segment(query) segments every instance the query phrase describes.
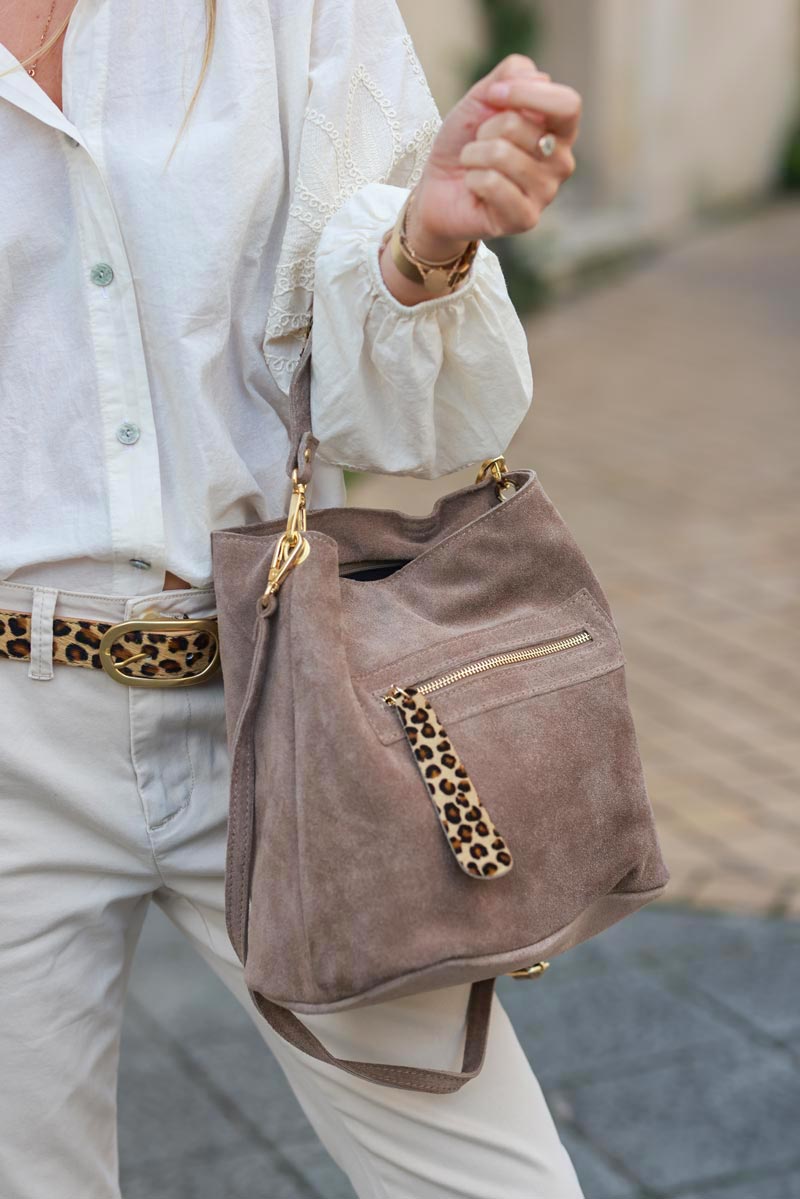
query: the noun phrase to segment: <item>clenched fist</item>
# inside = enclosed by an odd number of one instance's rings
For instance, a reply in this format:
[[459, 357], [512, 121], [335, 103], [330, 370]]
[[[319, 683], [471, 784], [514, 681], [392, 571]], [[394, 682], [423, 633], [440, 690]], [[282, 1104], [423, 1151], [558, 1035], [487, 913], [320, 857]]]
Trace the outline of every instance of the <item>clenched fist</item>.
[[[421, 256], [439, 260], [458, 254], [469, 240], [515, 234], [532, 229], [576, 166], [572, 148], [577, 136], [581, 109], [581, 97], [573, 88], [555, 82], [529, 58], [515, 53], [502, 60], [489, 74], [475, 84], [445, 118], [436, 136], [421, 179], [416, 188], [408, 222], [409, 241]], [[537, 144], [544, 133], [551, 133], [556, 141], [553, 153], [547, 158]]]

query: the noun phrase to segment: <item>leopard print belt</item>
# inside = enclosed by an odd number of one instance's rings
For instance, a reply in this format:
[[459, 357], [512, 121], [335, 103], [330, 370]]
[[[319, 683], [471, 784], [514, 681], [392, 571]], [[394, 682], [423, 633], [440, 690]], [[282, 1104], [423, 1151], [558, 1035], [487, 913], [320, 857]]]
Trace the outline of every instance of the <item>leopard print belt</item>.
[[[52, 622], [53, 634], [53, 660], [58, 663], [104, 671], [118, 682], [131, 686], [189, 686], [205, 681], [219, 669], [219, 644], [216, 618], [198, 620], [163, 617], [152, 618], [148, 618], [113, 624], [81, 619], [54, 618]], [[31, 614], [0, 611], [0, 658], [31, 660]]]

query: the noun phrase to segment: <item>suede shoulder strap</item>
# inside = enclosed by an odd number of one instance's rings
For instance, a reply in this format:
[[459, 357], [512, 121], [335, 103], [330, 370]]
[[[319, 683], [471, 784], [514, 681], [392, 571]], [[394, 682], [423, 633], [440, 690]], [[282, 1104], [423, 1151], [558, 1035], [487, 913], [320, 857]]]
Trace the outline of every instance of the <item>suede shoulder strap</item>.
[[290, 428], [289, 432], [290, 446], [286, 469], [289, 479], [296, 468], [299, 482], [307, 484], [311, 478], [313, 467], [313, 459], [319, 442], [311, 430], [311, 325], [290, 384], [289, 403]]
[[472, 983], [467, 1009], [465, 1042], [461, 1070], [457, 1072], [384, 1063], [375, 1063], [337, 1057], [329, 1052], [322, 1043], [293, 1012], [266, 999], [257, 993], [250, 992], [256, 1006], [274, 1030], [290, 1043], [318, 1060], [339, 1068], [355, 1076], [371, 1082], [406, 1090], [442, 1094], [455, 1092], [480, 1072], [486, 1048], [495, 980], [491, 978]]

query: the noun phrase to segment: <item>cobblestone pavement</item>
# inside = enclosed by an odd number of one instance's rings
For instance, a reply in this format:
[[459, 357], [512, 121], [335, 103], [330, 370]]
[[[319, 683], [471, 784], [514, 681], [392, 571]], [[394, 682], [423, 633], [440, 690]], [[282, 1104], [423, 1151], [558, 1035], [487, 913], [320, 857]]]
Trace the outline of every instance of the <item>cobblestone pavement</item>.
[[[612, 603], [627, 659], [631, 698], [651, 795], [672, 880], [666, 899], [747, 912], [800, 915], [800, 543], [800, 488], [800, 205], [784, 204], [700, 234], [625, 276], [548, 310], [529, 327], [535, 383], [535, 403], [507, 456], [511, 464], [532, 465], [592, 563]], [[436, 496], [472, 480], [470, 471], [431, 482], [363, 476], [351, 488], [351, 503], [426, 512]]]
[[[800, 1146], [796, 1133], [800, 1104], [800, 923], [794, 920], [691, 911], [654, 904], [559, 958], [539, 981], [501, 979], [497, 988], [540, 1082], [576, 1168], [586, 1199], [800, 1199]], [[350, 1185], [322, 1147], [248, 1015], [162, 915], [150, 916], [133, 972], [123, 1044], [120, 1096], [121, 1175], [123, 1199], [355, 1199]], [[551, 1199], [531, 1177], [530, 1199]], [[479, 1199], [506, 1199], [501, 1190], [486, 1191]]]

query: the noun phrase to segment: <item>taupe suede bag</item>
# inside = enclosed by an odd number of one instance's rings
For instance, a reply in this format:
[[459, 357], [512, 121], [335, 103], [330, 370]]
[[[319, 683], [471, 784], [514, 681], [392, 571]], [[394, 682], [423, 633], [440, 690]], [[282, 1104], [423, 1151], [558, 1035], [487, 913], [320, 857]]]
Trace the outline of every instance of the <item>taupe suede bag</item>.
[[[481, 1070], [496, 975], [537, 976], [543, 961], [589, 938], [660, 895], [668, 880], [645, 787], [625, 683], [623, 655], [604, 591], [531, 469], [507, 472], [502, 459], [492, 460], [474, 485], [445, 496], [427, 517], [355, 508], [304, 510], [317, 442], [310, 431], [310, 336], [290, 391], [292, 503], [288, 519], [211, 534], [232, 771], [226, 888], [227, 925], [256, 1008], [287, 1041], [321, 1060], [379, 1084], [438, 1093], [454, 1092]], [[340, 1059], [330, 1054], [296, 1014], [328, 1013], [471, 981], [461, 1072]]]

